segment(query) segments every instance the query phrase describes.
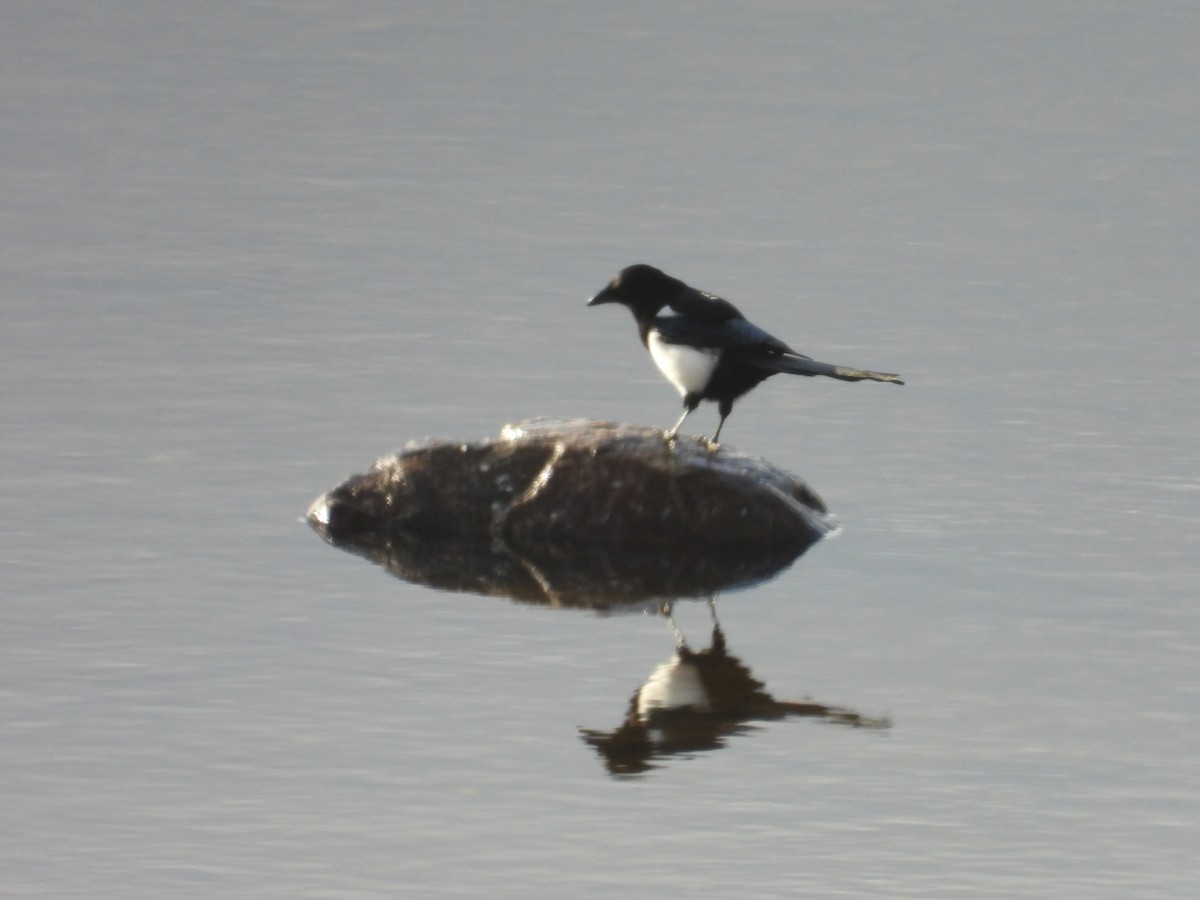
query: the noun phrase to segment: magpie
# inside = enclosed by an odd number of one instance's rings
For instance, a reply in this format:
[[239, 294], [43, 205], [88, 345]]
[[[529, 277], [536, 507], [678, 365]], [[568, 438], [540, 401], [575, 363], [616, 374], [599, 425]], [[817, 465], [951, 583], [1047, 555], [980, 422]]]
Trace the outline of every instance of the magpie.
[[[687, 416], [704, 400], [717, 402], [720, 421], [712, 441], [715, 445], [735, 401], [770, 376], [781, 373], [809, 376], [821, 375], [847, 381], [869, 380], [904, 384], [898, 375], [832, 365], [806, 357], [750, 322], [727, 299], [695, 289], [652, 266], [637, 263], [622, 270], [607, 286], [589, 300], [588, 307], [615, 302], [631, 309], [642, 341], [660, 371], [682, 396], [684, 412], [666, 437], [673, 441]], [[668, 306], [671, 314], [659, 315]]]

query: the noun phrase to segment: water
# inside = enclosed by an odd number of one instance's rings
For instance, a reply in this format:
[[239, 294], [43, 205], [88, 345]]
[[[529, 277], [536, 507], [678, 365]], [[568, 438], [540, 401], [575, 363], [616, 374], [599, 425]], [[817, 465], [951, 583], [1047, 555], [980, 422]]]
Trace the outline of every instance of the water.
[[[213, 4], [190, 11], [134, 1], [17, 5], [1, 29], [5, 139], [0, 149], [3, 309], [4, 650], [0, 657], [0, 894], [19, 897], [613, 896], [1184, 897], [1194, 892], [1200, 811], [1197, 378], [1198, 14], [1185, 5], [707, 4], [492, 4], [450, 13], [443, 4]], [[579, 730], [616, 728], [633, 693], [674, 651], [664, 620], [544, 609], [411, 586], [325, 545], [298, 521], [314, 496], [412, 438], [477, 439], [532, 414], [671, 425], [678, 401], [637, 344], [628, 316], [582, 305], [620, 267], [641, 259], [732, 299], [765, 328], [819, 359], [904, 373], [906, 388], [774, 379], [738, 405], [722, 437], [805, 476], [844, 527], [770, 584], [717, 601], [729, 647], [774, 694], [891, 718], [882, 732], [796, 717], [729, 737], [722, 748], [674, 757], [638, 778], [613, 778]], [[704, 605], [685, 604], [678, 623], [697, 649], [710, 637]], [[688, 427], [711, 432], [716, 412], [703, 408]]]

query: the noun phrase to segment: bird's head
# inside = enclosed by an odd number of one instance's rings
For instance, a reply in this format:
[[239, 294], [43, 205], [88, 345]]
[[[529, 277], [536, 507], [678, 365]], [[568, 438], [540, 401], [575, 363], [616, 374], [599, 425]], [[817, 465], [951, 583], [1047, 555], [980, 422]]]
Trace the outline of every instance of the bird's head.
[[607, 286], [589, 300], [588, 307], [608, 303], [617, 303], [627, 306], [637, 315], [652, 317], [669, 302], [673, 293], [682, 287], [682, 283], [650, 265], [636, 264], [623, 269]]

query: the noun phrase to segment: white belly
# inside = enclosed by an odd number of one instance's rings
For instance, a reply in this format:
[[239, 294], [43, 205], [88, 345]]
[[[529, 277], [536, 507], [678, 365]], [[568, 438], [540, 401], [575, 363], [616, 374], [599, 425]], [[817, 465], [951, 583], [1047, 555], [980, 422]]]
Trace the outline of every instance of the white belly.
[[711, 705], [695, 664], [683, 662], [677, 654], [672, 660], [657, 667], [637, 694], [637, 712], [644, 719], [655, 712], [690, 708], [700, 711], [708, 710]]
[[651, 330], [648, 335], [648, 349], [656, 365], [663, 374], [676, 388], [681, 395], [703, 393], [720, 358], [720, 351], [716, 349], [700, 349], [685, 345], [664, 343], [656, 331]]

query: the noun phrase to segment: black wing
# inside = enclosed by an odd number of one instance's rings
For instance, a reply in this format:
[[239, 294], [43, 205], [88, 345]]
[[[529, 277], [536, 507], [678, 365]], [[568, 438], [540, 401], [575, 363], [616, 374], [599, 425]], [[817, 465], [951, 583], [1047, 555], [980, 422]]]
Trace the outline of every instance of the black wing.
[[704, 322], [719, 323], [734, 319], [745, 319], [739, 310], [730, 302], [720, 297], [684, 285], [682, 289], [676, 292], [669, 301], [670, 308], [680, 315]]
[[802, 358], [781, 341], [743, 318], [731, 318], [716, 321], [700, 319], [689, 315], [657, 317], [653, 324], [665, 343], [682, 344], [699, 347], [726, 350], [758, 351], [765, 356], [775, 356], [786, 354]]

